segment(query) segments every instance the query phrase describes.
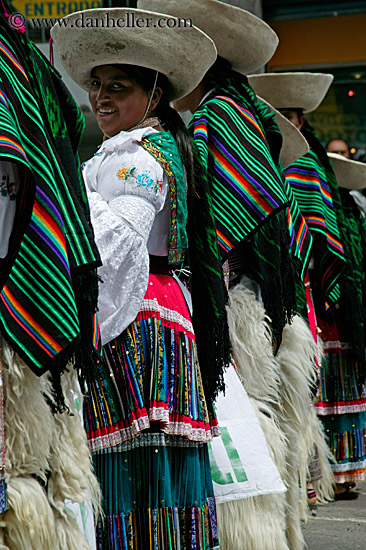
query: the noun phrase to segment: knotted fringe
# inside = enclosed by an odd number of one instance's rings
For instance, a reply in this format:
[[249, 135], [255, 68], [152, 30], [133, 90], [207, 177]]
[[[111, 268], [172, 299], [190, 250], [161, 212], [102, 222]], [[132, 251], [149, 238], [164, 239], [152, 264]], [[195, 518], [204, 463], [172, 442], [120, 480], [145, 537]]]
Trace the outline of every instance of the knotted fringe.
[[[229, 294], [228, 320], [233, 354], [242, 383], [250, 398], [265, 436], [272, 457], [283, 478], [286, 470], [286, 440], [279, 426], [278, 415], [276, 407], [280, 397], [280, 370], [272, 351], [272, 336], [264, 310], [253, 294], [242, 285], [237, 285]], [[250, 550], [289, 550], [286, 538], [286, 497], [283, 493], [265, 495], [224, 503], [217, 506], [220, 547], [224, 550], [236, 550], [241, 547]]]
[[79, 531], [77, 525], [65, 509], [64, 501], [66, 497], [75, 502], [83, 502], [89, 499], [93, 499], [95, 509], [99, 509], [98, 485], [92, 471], [91, 461], [87, 448], [86, 439], [75, 400], [77, 389], [75, 385], [75, 374], [72, 368], [62, 378], [62, 387], [68, 412], [52, 414], [50, 405], [53, 401], [53, 390], [47, 374], [38, 379], [7, 343], [3, 341], [3, 366], [5, 405], [6, 451], [6, 474], [9, 503], [9, 510], [1, 516], [0, 536], [9, 550], [38, 550], [42, 549], [63, 550], [90, 550], [85, 538]]
[[[314, 359], [316, 352], [316, 347], [310, 331], [305, 322], [299, 317], [295, 317], [292, 325], [288, 325], [284, 328], [282, 341], [277, 358], [281, 367], [281, 399], [279, 409], [279, 415], [281, 428], [288, 441], [287, 452], [287, 467], [284, 481], [288, 489], [286, 496], [287, 506], [287, 519], [286, 532], [290, 550], [302, 550], [306, 547], [302, 532], [299, 501], [299, 478], [301, 467], [301, 452], [303, 453], [306, 466], [309, 458], [314, 451], [315, 438], [310, 436], [304, 441], [305, 447], [300, 450], [300, 434], [309, 422], [310, 410], [311, 389], [316, 382], [316, 371]], [[306, 494], [306, 475], [303, 474], [303, 490]]]

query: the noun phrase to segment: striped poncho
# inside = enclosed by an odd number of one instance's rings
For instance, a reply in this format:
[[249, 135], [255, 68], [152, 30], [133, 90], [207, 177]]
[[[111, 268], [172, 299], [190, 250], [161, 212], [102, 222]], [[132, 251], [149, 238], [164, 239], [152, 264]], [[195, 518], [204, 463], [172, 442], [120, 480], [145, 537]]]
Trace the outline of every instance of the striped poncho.
[[282, 138], [272, 114], [256, 97], [245, 77], [229, 69], [212, 75], [213, 91], [203, 102], [192, 118], [189, 127], [200, 155], [201, 163], [200, 175], [207, 180], [211, 194], [216, 230], [222, 261], [229, 258], [231, 269], [246, 275], [258, 283], [261, 288], [265, 309], [271, 319], [273, 332], [280, 342], [283, 327], [296, 309], [295, 276], [293, 257], [290, 253], [291, 246], [288, 215], [290, 202], [284, 187], [281, 173], [278, 167]]
[[[93, 331], [92, 316], [96, 309], [97, 282], [92, 270], [100, 263], [88, 219], [86, 197], [75, 154], [83, 125], [80, 113], [75, 117], [75, 103], [61, 86], [60, 77], [24, 35], [17, 35], [9, 26], [5, 18], [0, 15], [0, 159], [17, 163], [23, 175], [17, 200], [17, 211], [8, 256], [1, 262], [0, 329], [3, 335], [36, 374], [63, 367], [78, 343], [83, 344], [83, 335], [88, 334], [91, 349]], [[82, 344], [77, 351], [86, 349]], [[68, 138], [73, 135], [73, 142]]]
[[[326, 309], [339, 300], [340, 292], [338, 283], [345, 266], [344, 252], [339, 230], [336, 212], [334, 206], [327, 169], [313, 147], [307, 154], [290, 166], [285, 169], [284, 173], [307, 224], [313, 236], [314, 242], [313, 251], [316, 271], [319, 275], [319, 284], [323, 298], [323, 305]], [[309, 139], [308, 131], [304, 136]]]
[[207, 177], [210, 182], [213, 205], [216, 222], [216, 230], [223, 260], [224, 261], [233, 248], [260, 228], [267, 219], [287, 207], [289, 203], [276, 167], [270, 153], [263, 129], [256, 119], [252, 111], [243, 107], [229, 96], [218, 95], [206, 101], [196, 113], [190, 123], [191, 130], [202, 160], [207, 170]]

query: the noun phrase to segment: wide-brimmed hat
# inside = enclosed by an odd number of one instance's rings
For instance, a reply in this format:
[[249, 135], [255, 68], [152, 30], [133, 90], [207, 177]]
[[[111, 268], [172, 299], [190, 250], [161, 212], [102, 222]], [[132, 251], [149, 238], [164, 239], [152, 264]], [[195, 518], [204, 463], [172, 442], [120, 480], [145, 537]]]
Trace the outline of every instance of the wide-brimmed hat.
[[249, 12], [217, 0], [138, 0], [138, 7], [144, 9], [150, 9], [173, 15], [180, 18], [188, 18], [192, 20], [193, 24], [201, 29], [214, 40], [219, 55], [231, 63], [233, 70], [246, 75], [257, 70], [265, 65], [272, 57], [277, 47], [279, 39], [275, 32], [263, 21]]
[[304, 113], [308, 113], [316, 110], [323, 100], [332, 83], [334, 77], [330, 74], [303, 72], [291, 72], [287, 73], [269, 73], [258, 75], [250, 75], [248, 78], [249, 82], [256, 94], [264, 98], [278, 109], [303, 109]]
[[358, 190], [366, 188], [366, 164], [361, 162], [355, 161], [335, 153], [328, 153], [328, 156], [331, 162], [337, 181], [339, 187], [351, 190]]
[[282, 166], [286, 167], [293, 163], [304, 155], [309, 152], [309, 145], [305, 138], [299, 130], [285, 117], [270, 104], [262, 98], [258, 96], [258, 98], [270, 108], [274, 113], [276, 122], [281, 132], [283, 139], [280, 155]]
[[51, 33], [61, 60], [71, 78], [83, 88], [88, 89], [92, 69], [98, 65], [125, 64], [153, 69], [167, 76], [170, 85], [169, 99], [173, 100], [185, 96], [197, 86], [216, 59], [217, 53], [214, 43], [205, 33], [193, 26], [184, 26], [172, 17], [167, 25], [166, 15], [132, 8], [101, 8], [76, 12], [68, 16], [53, 26]]

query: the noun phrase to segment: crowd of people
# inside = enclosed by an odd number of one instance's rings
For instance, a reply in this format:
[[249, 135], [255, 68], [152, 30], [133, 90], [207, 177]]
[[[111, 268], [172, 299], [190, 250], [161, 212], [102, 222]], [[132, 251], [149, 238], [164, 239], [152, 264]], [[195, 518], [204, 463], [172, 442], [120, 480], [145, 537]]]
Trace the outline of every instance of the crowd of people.
[[[137, 8], [99, 8], [68, 15], [66, 25], [55, 24], [50, 39], [70, 77], [88, 92], [90, 104], [104, 138], [93, 157], [80, 166], [78, 151], [84, 123], [78, 106], [55, 69], [28, 38], [25, 27], [15, 25], [10, 2], [0, 2], [0, 258], [1, 277], [0, 306], [0, 550], [304, 550], [305, 543], [300, 525], [320, 503], [358, 498], [357, 481], [364, 479], [366, 468], [366, 359], [365, 355], [366, 242], [366, 164], [350, 158], [349, 145], [339, 136], [323, 146], [306, 116], [320, 106], [334, 79], [329, 73], [260, 73], [276, 51], [279, 37], [266, 23], [249, 12], [216, 0], [138, 0]], [[148, 25], [77, 25], [76, 20], [120, 21], [130, 13]], [[179, 25], [179, 18], [189, 18], [195, 25]], [[188, 126], [178, 113], [191, 113]]]

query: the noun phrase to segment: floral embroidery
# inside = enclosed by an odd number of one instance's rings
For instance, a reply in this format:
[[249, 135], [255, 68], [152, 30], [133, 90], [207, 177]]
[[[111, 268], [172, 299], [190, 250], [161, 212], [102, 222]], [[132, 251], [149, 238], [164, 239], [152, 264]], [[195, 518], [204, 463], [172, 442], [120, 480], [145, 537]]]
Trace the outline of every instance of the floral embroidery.
[[117, 172], [117, 176], [119, 180], [121, 179], [125, 181], [129, 181], [130, 178], [135, 176], [136, 167], [135, 167], [128, 169], [127, 167], [123, 167], [122, 169]]
[[15, 201], [16, 199], [16, 183], [10, 181], [9, 175], [3, 175], [0, 184], [0, 193], [2, 197], [7, 197], [9, 196], [10, 201]]
[[163, 189], [163, 181], [161, 180], [154, 181], [149, 172], [144, 172], [141, 174], [137, 174], [137, 167], [129, 168], [124, 167], [116, 173], [118, 179], [127, 182], [133, 178], [137, 188], [141, 187], [147, 189], [147, 191], [153, 191], [155, 195], [159, 192], [162, 193]]
[[141, 175], [137, 175], [138, 188], [139, 186], [149, 188], [153, 187], [154, 181], [152, 177], [147, 173], [142, 173]]

